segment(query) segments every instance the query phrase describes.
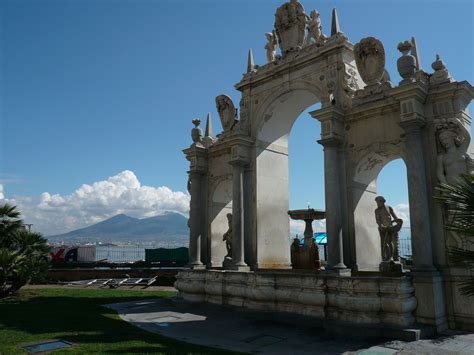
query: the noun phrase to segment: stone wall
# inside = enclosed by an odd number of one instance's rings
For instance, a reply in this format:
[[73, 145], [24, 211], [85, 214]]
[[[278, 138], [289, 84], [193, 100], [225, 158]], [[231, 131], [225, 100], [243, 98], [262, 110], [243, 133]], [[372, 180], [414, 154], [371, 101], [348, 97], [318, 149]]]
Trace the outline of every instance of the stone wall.
[[452, 329], [461, 329], [473, 332], [474, 330], [474, 306], [472, 297], [466, 296], [461, 294], [460, 289], [462, 283], [469, 280], [472, 276], [470, 270], [461, 269], [452, 267], [444, 270], [444, 284], [446, 292], [446, 297], [448, 320], [449, 327]]

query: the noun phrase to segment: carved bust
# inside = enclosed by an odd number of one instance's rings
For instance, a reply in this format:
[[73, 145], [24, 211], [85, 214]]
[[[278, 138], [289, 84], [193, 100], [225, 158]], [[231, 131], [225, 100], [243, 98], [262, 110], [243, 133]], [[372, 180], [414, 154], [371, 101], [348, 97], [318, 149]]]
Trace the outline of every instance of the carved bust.
[[455, 183], [459, 176], [466, 173], [473, 174], [474, 163], [467, 153], [470, 139], [469, 134], [463, 126], [455, 121], [457, 119], [450, 119], [438, 123], [437, 128], [438, 141], [440, 147], [437, 159], [437, 176], [440, 183]]

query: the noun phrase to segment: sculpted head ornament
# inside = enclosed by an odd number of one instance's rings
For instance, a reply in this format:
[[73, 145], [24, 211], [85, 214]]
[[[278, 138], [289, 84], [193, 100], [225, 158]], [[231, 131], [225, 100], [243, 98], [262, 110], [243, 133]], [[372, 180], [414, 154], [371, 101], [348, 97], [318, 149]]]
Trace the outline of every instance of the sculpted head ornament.
[[444, 146], [453, 142], [456, 146], [460, 146], [463, 142], [463, 138], [460, 132], [460, 125], [456, 118], [449, 118], [447, 119], [439, 119], [435, 120], [435, 126], [438, 136], [440, 143]]
[[236, 117], [236, 110], [231, 98], [224, 94], [223, 94], [216, 97], [216, 108], [219, 114], [222, 126], [224, 131], [230, 131], [236, 122], [237, 122]]

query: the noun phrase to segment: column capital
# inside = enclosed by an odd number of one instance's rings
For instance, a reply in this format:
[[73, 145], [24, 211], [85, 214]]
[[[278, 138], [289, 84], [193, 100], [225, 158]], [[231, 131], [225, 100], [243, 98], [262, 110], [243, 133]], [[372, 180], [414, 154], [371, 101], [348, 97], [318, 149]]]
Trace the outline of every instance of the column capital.
[[242, 167], [242, 168], [248, 165], [249, 163], [248, 161], [242, 160], [232, 160], [228, 163], [234, 167]]
[[427, 96], [429, 91], [429, 87], [427, 84], [420, 81], [416, 81], [405, 85], [394, 87], [391, 91], [391, 95], [397, 99], [397, 100], [402, 101], [409, 99], [414, 99], [420, 102], [425, 102]]
[[420, 132], [423, 127], [424, 127], [426, 123], [424, 119], [425, 118], [417, 117], [416, 118], [408, 120], [404, 120], [399, 123], [400, 127], [404, 129], [406, 133], [415, 133]]
[[249, 162], [249, 158], [250, 154], [249, 149], [247, 146], [240, 144], [236, 144], [231, 147], [231, 155], [229, 163], [230, 164], [234, 166], [236, 165], [243, 166], [247, 165]]
[[310, 112], [310, 115], [321, 123], [321, 140], [340, 139], [344, 138], [344, 113], [338, 109], [333, 106], [332, 106]]
[[325, 121], [331, 120], [342, 121], [344, 120], [344, 112], [338, 108], [334, 106], [329, 106], [327, 107], [318, 109], [318, 110], [313, 111], [309, 112], [310, 116], [320, 121], [320, 122]]
[[190, 170], [188, 171], [188, 175], [191, 177], [200, 178], [206, 174], [207, 172], [205, 170], [199, 169], [193, 169], [195, 170]]
[[203, 145], [199, 144], [194, 144], [187, 148], [182, 150], [186, 157], [191, 156], [206, 156], [208, 151]]
[[196, 149], [191, 148], [187, 150], [182, 151], [186, 154], [186, 158], [190, 163], [190, 172], [193, 171], [201, 171], [205, 172], [207, 171], [208, 163], [208, 157], [207, 152], [206, 150]]
[[327, 148], [333, 147], [337, 147], [341, 146], [343, 141], [342, 138], [338, 137], [327, 137], [329, 138], [324, 138], [317, 141], [320, 144], [324, 147]]

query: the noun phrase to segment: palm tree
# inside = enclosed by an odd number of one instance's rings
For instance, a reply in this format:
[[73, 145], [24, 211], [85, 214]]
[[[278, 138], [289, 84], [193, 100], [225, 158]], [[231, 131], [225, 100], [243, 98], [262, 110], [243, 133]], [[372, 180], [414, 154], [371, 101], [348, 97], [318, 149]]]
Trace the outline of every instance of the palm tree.
[[[447, 214], [450, 220], [446, 226], [446, 229], [455, 232], [466, 241], [474, 242], [474, 176], [466, 174], [461, 176], [458, 182], [451, 184], [441, 183], [438, 189], [442, 194], [436, 199], [445, 205]], [[450, 247], [448, 251], [449, 260], [453, 265], [457, 265], [466, 268], [470, 270], [474, 270], [474, 251], [466, 248]], [[460, 289], [461, 294], [469, 296], [474, 296], [474, 277], [462, 282]]]
[[27, 257], [23, 255], [17, 251], [13, 251], [9, 249], [5, 248], [0, 248], [0, 298], [7, 296], [13, 293], [18, 289], [19, 284], [18, 280], [24, 279], [25, 265], [27, 262]]
[[45, 272], [48, 264], [47, 259], [49, 248], [46, 240], [41, 234], [28, 231], [24, 228], [20, 213], [15, 206], [4, 204], [0, 206], [0, 298], [11, 294], [17, 291], [26, 284], [33, 278]]

